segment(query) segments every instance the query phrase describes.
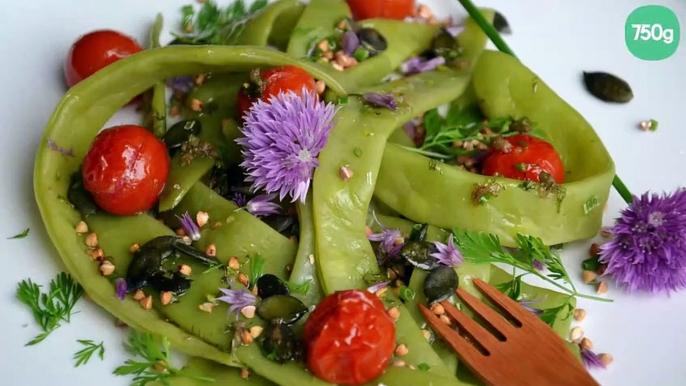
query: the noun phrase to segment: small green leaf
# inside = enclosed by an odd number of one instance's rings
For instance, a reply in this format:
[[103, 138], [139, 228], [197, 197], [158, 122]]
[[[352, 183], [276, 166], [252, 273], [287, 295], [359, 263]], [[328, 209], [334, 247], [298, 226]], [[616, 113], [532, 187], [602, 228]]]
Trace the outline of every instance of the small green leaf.
[[193, 24], [193, 20], [195, 15], [195, 11], [193, 6], [191, 5], [186, 5], [181, 8], [182, 16], [181, 25], [184, 31], [188, 30], [190, 26], [194, 25]]
[[23, 232], [7, 238], [8, 239], [22, 239], [28, 236], [30, 229], [31, 228], [26, 228]]
[[256, 284], [258, 279], [263, 275], [264, 267], [266, 262], [264, 258], [259, 254], [255, 254], [254, 256], [250, 258], [250, 285], [253, 286]]
[[250, 8], [250, 13], [253, 13], [263, 8], [267, 5], [268, 5], [268, 0], [257, 0], [253, 2]]
[[426, 363], [422, 363], [418, 365], [418, 369], [421, 371], [428, 371], [432, 368]]

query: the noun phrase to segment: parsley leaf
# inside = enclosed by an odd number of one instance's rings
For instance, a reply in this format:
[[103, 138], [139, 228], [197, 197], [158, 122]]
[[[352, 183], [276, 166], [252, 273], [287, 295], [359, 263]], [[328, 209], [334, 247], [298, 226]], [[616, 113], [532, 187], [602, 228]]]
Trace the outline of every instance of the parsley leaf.
[[39, 285], [33, 282], [29, 279], [21, 281], [18, 285], [16, 293], [18, 299], [30, 308], [36, 321], [43, 332], [25, 345], [34, 345], [42, 341], [49, 336], [50, 333], [60, 326], [61, 321], [69, 323], [73, 307], [83, 294], [83, 289], [79, 284], [74, 282], [71, 276], [63, 272], [50, 282], [49, 293], [42, 293]]
[[29, 232], [30, 232], [30, 228], [26, 228], [23, 232], [7, 238], [8, 239], [22, 239], [28, 236]]
[[170, 349], [170, 343], [167, 337], [162, 336], [160, 346], [153, 335], [149, 333], [139, 333], [132, 329], [128, 342], [125, 346], [127, 350], [133, 357], [125, 361], [123, 365], [116, 368], [113, 373], [118, 376], [129, 375], [134, 375], [131, 386], [144, 386], [150, 382], [157, 381], [165, 385], [169, 385], [170, 378], [176, 375], [184, 376], [196, 380], [210, 382], [214, 382], [213, 378], [202, 377], [189, 374], [173, 366]]
[[574, 308], [571, 302], [572, 297], [570, 296], [561, 306], [555, 307], [543, 310], [539, 317], [543, 321], [547, 324], [552, 327], [557, 319], [559, 314], [562, 312], [566, 312], [566, 313], [562, 320], [566, 320], [573, 314]]
[[[578, 293], [565, 268], [558, 253], [544, 244], [540, 238], [518, 234], [516, 240], [518, 248], [512, 252], [506, 252], [502, 246], [498, 237], [494, 235], [480, 232], [453, 230], [456, 245], [462, 254], [465, 261], [476, 263], [497, 263], [506, 264], [534, 275], [544, 280], [570, 295], [602, 301], [613, 301], [608, 299]], [[546, 273], [538, 272], [534, 266], [534, 258], [547, 266]]]
[[96, 345], [93, 341], [89, 340], [78, 340], [79, 343], [86, 347], [79, 351], [74, 354], [73, 358], [76, 362], [74, 367], [78, 367], [83, 364], [86, 365], [94, 353], [98, 352], [98, 355], [103, 361], [105, 350], [103, 341]]

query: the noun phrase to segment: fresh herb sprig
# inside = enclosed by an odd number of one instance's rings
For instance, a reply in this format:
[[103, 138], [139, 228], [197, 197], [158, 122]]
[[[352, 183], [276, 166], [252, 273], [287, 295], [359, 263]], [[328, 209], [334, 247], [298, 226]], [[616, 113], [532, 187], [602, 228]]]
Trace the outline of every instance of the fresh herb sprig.
[[72, 279], [70, 275], [63, 272], [50, 282], [49, 292], [45, 293], [41, 293], [41, 286], [35, 283], [29, 279], [21, 281], [18, 285], [16, 294], [18, 299], [30, 308], [36, 321], [43, 332], [27, 343], [27, 346], [39, 343], [48, 337], [50, 333], [60, 326], [61, 321], [69, 323], [73, 308], [84, 292], [82, 287]]
[[[426, 134], [423, 144], [418, 148], [406, 147], [408, 150], [419, 153], [431, 158], [449, 159], [462, 155], [472, 154], [474, 150], [453, 147], [453, 142], [460, 141], [465, 143], [475, 141], [488, 145], [497, 137], [507, 137], [534, 130], [527, 119], [516, 120], [512, 118], [498, 118], [487, 120], [480, 112], [478, 106], [469, 106], [465, 108], [452, 107], [445, 117], [441, 116], [437, 109], [430, 110], [423, 116], [423, 124]], [[485, 129], [489, 129], [489, 132], [481, 132]]]
[[[557, 252], [544, 245], [541, 239], [531, 236], [518, 235], [516, 240], [518, 249], [511, 253], [504, 250], [497, 236], [480, 232], [452, 230], [455, 237], [455, 243], [466, 261], [477, 263], [500, 263], [509, 265], [534, 275], [544, 280], [570, 295], [606, 302], [613, 302], [609, 299], [579, 293], [572, 282]], [[547, 273], [540, 272], [534, 268], [534, 259], [543, 263], [547, 268]]]
[[566, 312], [562, 320], [566, 320], [572, 315], [574, 311], [574, 307], [571, 301], [573, 297], [569, 296], [564, 303], [557, 307], [554, 307], [543, 310], [539, 316], [540, 319], [550, 326], [553, 327], [557, 320], [558, 316], [561, 312]]
[[128, 342], [124, 347], [135, 357], [132, 359], [127, 359], [123, 365], [118, 367], [114, 370], [114, 374], [119, 376], [132, 375], [134, 376], [130, 386], [144, 386], [150, 382], [157, 381], [168, 386], [170, 377], [177, 376], [182, 376], [197, 380], [209, 382], [214, 382], [214, 379], [206, 377], [195, 376], [173, 366], [170, 349], [170, 343], [167, 337], [161, 337], [161, 348], [153, 335], [149, 333], [139, 333], [132, 329]]
[[101, 360], [104, 360], [105, 349], [104, 346], [104, 342], [100, 342], [99, 344], [95, 344], [92, 340], [77, 340], [81, 345], [85, 346], [84, 348], [74, 354], [73, 358], [76, 362], [74, 367], [78, 367], [83, 364], [86, 365], [96, 351]]
[[192, 5], [187, 5], [181, 8], [182, 17], [181, 20], [181, 26], [184, 33], [179, 34], [175, 34], [176, 42], [182, 44], [233, 44], [244, 28], [244, 21], [251, 15], [264, 7], [268, 4], [268, 0], [258, 0], [253, 2], [250, 7], [247, 7], [244, 0], [237, 0], [223, 8], [218, 6], [214, 0], [207, 0], [197, 12]]

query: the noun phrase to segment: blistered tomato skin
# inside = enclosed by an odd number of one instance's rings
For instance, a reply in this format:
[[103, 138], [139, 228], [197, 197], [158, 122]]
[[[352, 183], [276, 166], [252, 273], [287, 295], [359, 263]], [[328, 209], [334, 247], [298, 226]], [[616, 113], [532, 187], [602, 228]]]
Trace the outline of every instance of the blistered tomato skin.
[[394, 321], [387, 314], [383, 304], [374, 294], [363, 290], [350, 290], [335, 293], [326, 297], [311, 314], [304, 326], [304, 339], [307, 349], [307, 366], [317, 377], [334, 384], [355, 386], [370, 382], [380, 376], [389, 364], [396, 344], [395, 339], [396, 334]]
[[133, 54], [142, 51], [141, 47], [133, 38], [113, 30], [97, 30], [81, 36], [70, 48], [65, 65], [64, 70], [67, 85], [71, 87], [108, 65]]
[[556, 183], [560, 184], [564, 182], [565, 173], [563, 163], [558, 153], [550, 143], [527, 134], [519, 134], [505, 139], [512, 146], [507, 151], [491, 149], [483, 164], [482, 174], [489, 176], [498, 176], [515, 179], [539, 182], [540, 173], [545, 172], [551, 175]]
[[142, 127], [133, 125], [124, 125], [105, 129], [95, 139], [83, 162], [82, 171], [84, 186], [93, 196], [95, 201], [103, 210], [116, 215], [132, 215], [149, 210], [155, 205], [168, 177], [169, 169], [169, 158], [166, 146], [150, 132]]
[[381, 18], [402, 20], [411, 15], [415, 7], [415, 0], [346, 0], [356, 20], [361, 20], [373, 18]]
[[315, 90], [315, 80], [310, 74], [296, 66], [286, 65], [288, 66], [276, 67], [267, 70], [259, 74], [259, 82], [262, 85], [257, 85], [255, 81], [249, 86], [251, 90], [259, 89], [258, 95], [249, 95], [249, 91], [243, 88], [238, 92], [237, 109], [240, 118], [242, 118], [249, 110], [254, 102], [260, 99], [267, 103], [271, 97], [276, 96], [282, 92], [292, 91], [298, 95], [301, 95], [304, 87], [309, 91]]

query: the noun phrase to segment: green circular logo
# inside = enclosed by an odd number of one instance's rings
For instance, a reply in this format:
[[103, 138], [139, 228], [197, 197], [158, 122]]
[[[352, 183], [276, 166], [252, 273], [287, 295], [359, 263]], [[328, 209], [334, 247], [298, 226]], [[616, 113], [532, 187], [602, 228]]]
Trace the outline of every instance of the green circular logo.
[[654, 61], [662, 60], [667, 58], [674, 54], [678, 47], [680, 39], [680, 29], [679, 20], [672, 10], [666, 7], [657, 5], [648, 5], [636, 9], [628, 16], [625, 26], [625, 39], [628, 50], [636, 57], [640, 59]]

